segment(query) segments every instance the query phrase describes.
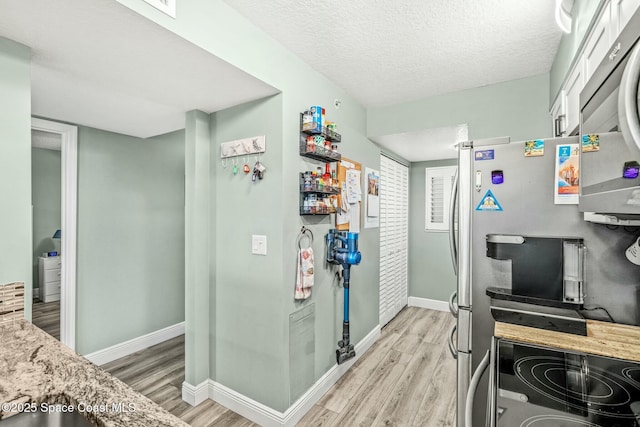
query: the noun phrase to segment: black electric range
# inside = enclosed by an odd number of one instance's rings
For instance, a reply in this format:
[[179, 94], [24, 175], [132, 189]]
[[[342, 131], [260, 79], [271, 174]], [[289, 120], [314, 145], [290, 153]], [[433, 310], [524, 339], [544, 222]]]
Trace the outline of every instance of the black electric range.
[[503, 339], [497, 340], [496, 373], [497, 388], [496, 399], [497, 425], [507, 427], [565, 427], [592, 426], [615, 427], [640, 427], [640, 363], [525, 344]]

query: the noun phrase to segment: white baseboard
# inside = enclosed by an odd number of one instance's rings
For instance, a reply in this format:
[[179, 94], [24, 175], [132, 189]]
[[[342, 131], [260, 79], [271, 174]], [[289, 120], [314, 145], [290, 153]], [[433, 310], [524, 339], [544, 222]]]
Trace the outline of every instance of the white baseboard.
[[34, 299], [38, 299], [40, 298], [39, 289], [40, 288], [34, 288], [32, 289], [33, 293], [33, 297]]
[[196, 386], [193, 386], [187, 382], [183, 382], [182, 387], [182, 399], [186, 402], [192, 406], [196, 406], [206, 400], [209, 396], [209, 384], [210, 380], [206, 380]]
[[127, 356], [136, 352], [168, 340], [176, 337], [185, 333], [185, 323], [179, 323], [115, 345], [83, 356], [97, 365], [102, 365], [117, 359]]
[[414, 297], [408, 297], [408, 306], [413, 307], [417, 307], [430, 309], [440, 311], [449, 311], [449, 306], [447, 301], [442, 301], [424, 298]]
[[[322, 397], [344, 374], [377, 340], [380, 336], [380, 326], [378, 325], [355, 346], [356, 357], [343, 364], [333, 366], [302, 396], [287, 409], [284, 413], [273, 409], [212, 380], [208, 380], [208, 397], [231, 410], [264, 427], [293, 427]], [[201, 393], [202, 384], [195, 387], [183, 382], [183, 399], [188, 403], [198, 401], [198, 397]]]

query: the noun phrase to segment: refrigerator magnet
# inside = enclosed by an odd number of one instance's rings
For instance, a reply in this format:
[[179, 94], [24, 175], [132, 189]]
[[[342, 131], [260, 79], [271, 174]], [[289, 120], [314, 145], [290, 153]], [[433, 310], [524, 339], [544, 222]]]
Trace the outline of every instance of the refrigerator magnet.
[[525, 157], [529, 157], [542, 156], [544, 155], [544, 140], [540, 139], [536, 140], [525, 141], [525, 149], [524, 153]]
[[486, 150], [479, 150], [475, 151], [475, 159], [476, 161], [489, 160], [493, 160], [495, 152], [494, 149], [488, 149]]
[[582, 135], [582, 153], [599, 151], [599, 134], [590, 134], [586, 135]]
[[491, 178], [492, 184], [496, 185], [501, 184], [504, 182], [504, 175], [502, 170], [495, 170], [491, 172]]
[[488, 190], [476, 208], [476, 211], [503, 211], [503, 209], [491, 191], [492, 190]]
[[579, 204], [579, 199], [580, 155], [579, 143], [556, 146], [555, 171], [555, 185], [554, 204]]

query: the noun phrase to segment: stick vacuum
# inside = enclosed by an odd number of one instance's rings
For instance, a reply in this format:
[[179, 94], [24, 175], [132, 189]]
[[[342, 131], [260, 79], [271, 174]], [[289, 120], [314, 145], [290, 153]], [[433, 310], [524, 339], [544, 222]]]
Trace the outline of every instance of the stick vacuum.
[[327, 252], [326, 257], [328, 263], [340, 265], [343, 267], [343, 283], [344, 297], [343, 308], [344, 312], [343, 317], [343, 331], [342, 340], [338, 341], [338, 348], [336, 352], [337, 363], [340, 364], [349, 359], [355, 357], [355, 350], [353, 344], [350, 343], [349, 320], [349, 295], [350, 273], [351, 265], [356, 265], [360, 263], [362, 257], [358, 249], [358, 233], [354, 233], [343, 231], [338, 231], [335, 229], [331, 229], [326, 236]]

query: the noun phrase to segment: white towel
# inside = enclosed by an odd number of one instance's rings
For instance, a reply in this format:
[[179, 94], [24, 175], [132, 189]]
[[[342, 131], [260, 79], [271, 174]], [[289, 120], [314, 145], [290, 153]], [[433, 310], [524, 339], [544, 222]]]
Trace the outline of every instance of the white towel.
[[310, 297], [311, 293], [311, 288], [314, 283], [314, 257], [312, 248], [310, 247], [305, 249], [300, 249], [298, 256], [297, 271], [295, 293], [295, 299], [306, 299]]

